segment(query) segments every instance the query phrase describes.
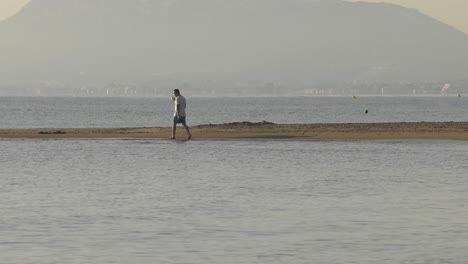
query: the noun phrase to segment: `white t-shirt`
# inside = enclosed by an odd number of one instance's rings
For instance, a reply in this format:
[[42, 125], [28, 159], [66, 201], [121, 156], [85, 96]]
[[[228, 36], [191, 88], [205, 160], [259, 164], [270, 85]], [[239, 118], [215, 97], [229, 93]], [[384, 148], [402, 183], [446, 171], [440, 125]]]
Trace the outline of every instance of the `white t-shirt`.
[[181, 95], [177, 97], [174, 103], [175, 103], [175, 109], [174, 116], [176, 116], [177, 111], [177, 107], [178, 103], [180, 105], [179, 110], [179, 116], [184, 117], [186, 116], [186, 110], [185, 112], [186, 106], [186, 98]]

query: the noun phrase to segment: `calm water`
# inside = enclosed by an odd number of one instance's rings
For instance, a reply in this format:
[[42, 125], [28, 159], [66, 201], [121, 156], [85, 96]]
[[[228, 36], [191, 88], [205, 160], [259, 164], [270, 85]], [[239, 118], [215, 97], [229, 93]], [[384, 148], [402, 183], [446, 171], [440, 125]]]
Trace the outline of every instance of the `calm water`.
[[266, 263], [351, 263], [362, 264], [389, 263], [468, 263], [468, 176], [468, 143], [463, 141], [392, 140], [388, 141], [311, 141], [289, 140], [197, 140], [176, 142], [164, 140], [66, 140], [0, 139], [0, 263]]
[[[468, 121], [468, 96], [463, 97], [447, 96], [420, 97], [386, 96], [352, 98], [346, 97], [295, 97], [259, 98], [188, 98], [188, 121], [190, 125], [244, 121], [260, 122], [264, 120], [277, 123], [308, 123], [381, 122], [445, 121]], [[0, 128], [38, 128], [53, 127], [58, 128], [81, 127], [133, 127], [170, 126], [172, 121], [173, 105], [169, 98], [55, 98], [27, 97], [0, 97]], [[369, 114], [365, 115], [365, 110], [369, 110]]]
[[[199, 140], [185, 141], [112, 139], [104, 140], [76, 140], [0, 139], [0, 264], [21, 263], [262, 263], [350, 263], [363, 264], [386, 263], [443, 263], [468, 264], [468, 162], [468, 142], [423, 140], [363, 141], [239, 140]], [[468, 121], [468, 99], [453, 97], [360, 97], [356, 99], [341, 97], [289, 97], [283, 98], [188, 98], [189, 124], [221, 123], [239, 121], [269, 121], [278, 123], [436, 121]], [[0, 128], [73, 127], [169, 126], [172, 114], [172, 103], [169, 99], [153, 98], [42, 98], [0, 97]]]

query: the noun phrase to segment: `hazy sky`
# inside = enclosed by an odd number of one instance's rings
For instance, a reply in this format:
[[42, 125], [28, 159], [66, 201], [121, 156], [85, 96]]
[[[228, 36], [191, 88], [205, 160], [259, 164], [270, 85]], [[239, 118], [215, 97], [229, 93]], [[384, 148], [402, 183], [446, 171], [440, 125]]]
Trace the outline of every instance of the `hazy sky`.
[[5, 18], [14, 14], [24, 5], [28, 2], [30, 1], [28, 0], [0, 0], [0, 20]]
[[[369, 2], [390, 2], [405, 6], [419, 9], [420, 11], [457, 28], [467, 33], [468, 35], [468, 16], [465, 15], [468, 13], [468, 0], [365, 0]], [[31, 0], [0, 0], [0, 20], [12, 15], [20, 9], [25, 4]]]
[[455, 27], [463, 31], [468, 34], [468, 16], [466, 15], [468, 12], [468, 0], [365, 0], [365, 2], [388, 2], [411, 8], [415, 8], [422, 12], [435, 18], [445, 23]]

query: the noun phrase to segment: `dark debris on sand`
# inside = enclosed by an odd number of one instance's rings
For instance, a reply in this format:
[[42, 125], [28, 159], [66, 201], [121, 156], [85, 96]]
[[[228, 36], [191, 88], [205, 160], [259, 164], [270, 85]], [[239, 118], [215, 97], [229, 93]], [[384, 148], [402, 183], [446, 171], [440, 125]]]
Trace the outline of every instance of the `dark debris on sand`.
[[241, 122], [235, 122], [219, 124], [214, 124], [202, 125], [198, 127], [218, 127], [230, 129], [243, 128], [247, 128], [247, 127], [251, 128], [258, 127], [266, 127], [274, 125], [277, 125], [274, 123], [266, 121], [258, 122], [243, 121]]
[[62, 131], [58, 130], [60, 131], [41, 131], [37, 134], [48, 135], [53, 135], [62, 134], [66, 134], [66, 132]]

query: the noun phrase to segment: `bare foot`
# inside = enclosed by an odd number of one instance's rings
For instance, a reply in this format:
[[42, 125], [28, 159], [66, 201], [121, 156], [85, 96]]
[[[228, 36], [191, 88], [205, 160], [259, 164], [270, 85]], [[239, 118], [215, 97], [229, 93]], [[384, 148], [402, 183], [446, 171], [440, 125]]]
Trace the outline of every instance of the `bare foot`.
[[188, 135], [187, 139], [190, 140], [192, 136], [191, 134], [189, 135]]
[[174, 139], [176, 138], [172, 136], [168, 139]]

